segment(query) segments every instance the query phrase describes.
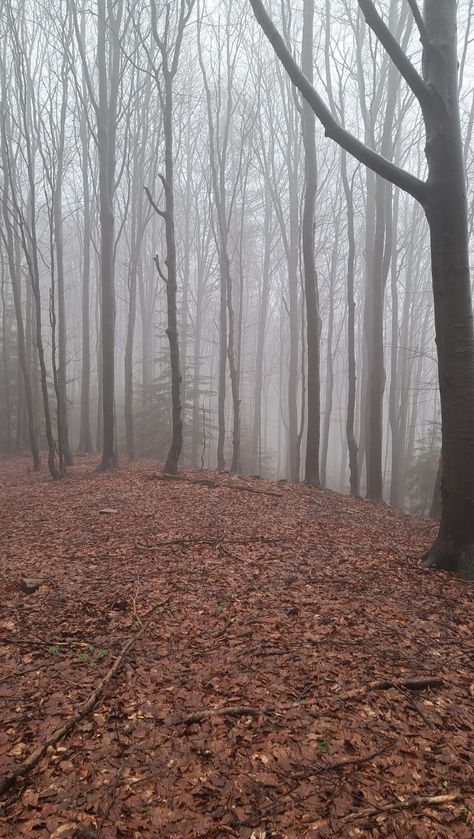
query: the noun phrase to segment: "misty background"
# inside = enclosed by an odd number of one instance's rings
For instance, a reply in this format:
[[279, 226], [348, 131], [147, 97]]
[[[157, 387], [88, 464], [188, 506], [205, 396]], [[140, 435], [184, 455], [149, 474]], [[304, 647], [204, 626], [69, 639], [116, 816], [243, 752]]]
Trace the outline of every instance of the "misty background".
[[[166, 458], [172, 436], [171, 376], [166, 262], [168, 251], [165, 222], [167, 78], [172, 84], [171, 124], [178, 332], [183, 430], [182, 464], [196, 468], [220, 468], [272, 478], [303, 479], [308, 425], [308, 352], [302, 232], [306, 182], [302, 102], [258, 26], [247, 0], [152, 3], [141, 0], [62, 0], [54, 4], [4, 0], [0, 4], [1, 237], [0, 448], [5, 455], [37, 448], [61, 453], [66, 468], [76, 454], [103, 450], [104, 363], [112, 366], [114, 442], [120, 457]], [[421, 206], [347, 156], [316, 127], [316, 194], [313, 231], [320, 333], [320, 484], [344, 493], [349, 491], [348, 405], [351, 382], [355, 388], [352, 430], [357, 449], [358, 492], [365, 495], [367, 454], [380, 451], [383, 498], [399, 508], [422, 513], [430, 512], [440, 452], [440, 425], [428, 231]], [[425, 173], [423, 125], [414, 97], [367, 26], [355, 1], [315, 2], [312, 41], [314, 83], [340, 121], [373, 148], [422, 178]], [[471, 27], [474, 0], [459, 2], [459, 79], [471, 231], [473, 219], [472, 163], [473, 95]], [[385, 0], [377, 6], [416, 67], [422, 50], [408, 1]], [[304, 1], [266, 3], [295, 56], [301, 61]], [[109, 236], [111, 258], [107, 296], [103, 294], [104, 236]], [[114, 325], [112, 340], [104, 345], [104, 310], [105, 330]], [[380, 411], [380, 431], [369, 419]]]

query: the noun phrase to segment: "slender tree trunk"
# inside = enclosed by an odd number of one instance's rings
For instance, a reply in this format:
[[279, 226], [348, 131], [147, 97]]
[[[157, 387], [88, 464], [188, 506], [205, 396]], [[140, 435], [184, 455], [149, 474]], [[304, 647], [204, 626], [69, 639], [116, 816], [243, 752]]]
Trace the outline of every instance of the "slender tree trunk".
[[[83, 72], [82, 89], [82, 106], [80, 122], [81, 156], [83, 203], [83, 241], [82, 264], [82, 289], [81, 308], [82, 312], [81, 351], [82, 358], [81, 375], [80, 417], [79, 452], [93, 452], [90, 424], [90, 381], [91, 367], [90, 358], [91, 354], [90, 341], [90, 275], [91, 253], [91, 205], [89, 175], [89, 139], [86, 110], [87, 106], [87, 87]], [[81, 19], [81, 38], [85, 41], [85, 17], [83, 12]]]
[[175, 234], [174, 225], [174, 183], [173, 160], [173, 128], [172, 124], [173, 114], [172, 79], [168, 72], [164, 73], [164, 108], [163, 112], [165, 151], [165, 179], [164, 183], [165, 197], [166, 259], [167, 327], [166, 331], [170, 347], [171, 376], [172, 416], [172, 441], [164, 468], [165, 473], [175, 475], [178, 470], [178, 464], [183, 442], [183, 429], [181, 409], [180, 390], [181, 380], [176, 298], [177, 292], [177, 276]]
[[347, 209], [348, 249], [347, 276], [348, 333], [348, 394], [346, 428], [346, 432], [349, 456], [350, 482], [350, 494], [356, 497], [359, 493], [358, 454], [354, 428], [356, 397], [356, 370], [355, 347], [355, 310], [354, 287], [355, 249], [353, 190], [353, 179], [349, 185], [345, 150], [341, 150], [341, 171]]
[[[317, 166], [315, 136], [315, 116], [309, 104], [303, 99], [302, 115], [305, 169], [305, 187], [302, 226], [304, 275], [307, 327], [306, 331], [307, 345], [307, 431], [305, 473], [305, 482], [318, 487], [320, 483], [319, 456], [320, 434], [320, 325], [318, 283], [315, 262], [314, 219], [317, 188]], [[304, 0], [303, 15], [302, 68], [309, 81], [313, 82], [313, 46], [314, 0]]]
[[[398, 410], [399, 389], [398, 384], [398, 362], [399, 320], [398, 277], [398, 265], [396, 253], [393, 253], [391, 267], [391, 326], [390, 371], [389, 412], [389, 421], [391, 433], [391, 471], [390, 506], [400, 507], [400, 475], [399, 471], [400, 457]], [[397, 191], [394, 198], [393, 222], [395, 231], [398, 225], [398, 214], [399, 200]]]
[[335, 219], [335, 232], [330, 273], [329, 296], [329, 308], [327, 342], [326, 375], [325, 404], [322, 441], [321, 460], [321, 480], [322, 486], [326, 486], [327, 482], [327, 466], [332, 409], [333, 405], [334, 370], [333, 344], [335, 293], [336, 283], [337, 261], [339, 234], [339, 219]]
[[263, 371], [266, 326], [267, 320], [270, 289], [270, 265], [271, 243], [272, 213], [271, 200], [267, 186], [265, 193], [264, 224], [263, 232], [264, 240], [264, 247], [262, 271], [262, 283], [258, 316], [254, 390], [254, 407], [251, 458], [252, 468], [257, 474], [261, 473], [262, 403]]
[[53, 199], [53, 213], [54, 235], [56, 250], [57, 283], [58, 326], [58, 440], [61, 436], [61, 447], [65, 466], [71, 466], [73, 462], [69, 441], [67, 399], [67, 337], [65, 293], [63, 228], [63, 209], [62, 205], [63, 183], [65, 128], [67, 105], [67, 70], [63, 67], [63, 84], [60, 120], [57, 171], [57, 176]]
[[12, 285], [14, 306], [17, 329], [17, 348], [19, 364], [22, 375], [25, 400], [29, 442], [31, 451], [34, 471], [38, 471], [40, 467], [40, 458], [37, 438], [35, 427], [33, 398], [29, 363], [27, 358], [25, 334], [22, 305], [20, 267], [15, 257], [19, 250], [15, 249], [14, 236], [9, 204], [10, 187], [9, 180], [11, 170], [9, 164], [9, 159], [7, 143], [8, 122], [5, 107], [5, 89], [3, 85], [4, 77], [2, 72], [1, 144], [2, 164], [4, 175], [2, 209], [5, 232], [5, 242], [10, 278]]

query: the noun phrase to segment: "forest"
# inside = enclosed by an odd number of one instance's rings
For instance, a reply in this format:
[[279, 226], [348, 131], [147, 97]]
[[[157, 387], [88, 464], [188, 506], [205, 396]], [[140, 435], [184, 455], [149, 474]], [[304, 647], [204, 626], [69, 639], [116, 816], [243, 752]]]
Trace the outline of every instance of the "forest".
[[474, 214], [474, 0], [0, 0], [0, 706], [0, 835], [87, 839], [114, 837], [407, 837], [470, 838], [474, 828], [473, 677], [474, 483], [474, 336], [471, 273]]

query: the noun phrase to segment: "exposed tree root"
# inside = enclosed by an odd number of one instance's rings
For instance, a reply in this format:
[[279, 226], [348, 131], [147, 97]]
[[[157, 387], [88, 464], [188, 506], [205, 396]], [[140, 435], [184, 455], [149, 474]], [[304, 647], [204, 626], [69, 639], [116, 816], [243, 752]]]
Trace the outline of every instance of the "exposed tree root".
[[438, 536], [431, 548], [423, 558], [423, 567], [443, 570], [456, 575], [460, 578], [469, 581], [474, 580], [474, 544], [458, 545], [448, 538], [443, 536]]
[[90, 713], [121, 666], [125, 657], [135, 643], [145, 632], [155, 616], [156, 606], [151, 616], [138, 632], [126, 641], [110, 668], [93, 691], [75, 714], [68, 718], [65, 724], [55, 730], [20, 764], [11, 768], [6, 775], [0, 778], [0, 795], [4, 793], [13, 785], [17, 778], [24, 777], [41, 761], [50, 746], [54, 746], [82, 720]]

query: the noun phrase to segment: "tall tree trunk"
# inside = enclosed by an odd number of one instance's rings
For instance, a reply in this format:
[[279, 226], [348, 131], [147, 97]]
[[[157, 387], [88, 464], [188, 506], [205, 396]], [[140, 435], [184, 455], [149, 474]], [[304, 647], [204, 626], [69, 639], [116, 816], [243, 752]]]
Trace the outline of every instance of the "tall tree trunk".
[[173, 128], [172, 124], [173, 112], [172, 78], [166, 70], [164, 76], [164, 108], [163, 113], [165, 149], [165, 179], [164, 183], [165, 199], [166, 257], [167, 332], [170, 348], [172, 413], [172, 440], [164, 468], [164, 472], [173, 475], [177, 474], [183, 438], [183, 427], [181, 411], [180, 389], [181, 381], [179, 343], [177, 325], [177, 276], [174, 219], [174, 184], [173, 161]]
[[272, 212], [271, 199], [267, 185], [265, 192], [264, 219], [263, 233], [264, 239], [264, 246], [262, 272], [262, 283], [258, 315], [257, 330], [257, 340], [255, 360], [254, 400], [254, 408], [252, 437], [251, 460], [252, 468], [256, 473], [261, 474], [262, 404], [263, 370], [266, 325], [267, 321], [270, 289], [270, 264], [272, 221]]
[[67, 338], [65, 292], [63, 226], [63, 209], [62, 205], [64, 164], [65, 125], [68, 102], [67, 97], [68, 86], [67, 79], [67, 69], [64, 65], [63, 70], [62, 98], [60, 118], [57, 169], [57, 176], [53, 199], [53, 213], [54, 235], [56, 250], [57, 281], [58, 322], [58, 441], [61, 437], [61, 448], [65, 466], [71, 466], [73, 462], [69, 441], [67, 398]]
[[[79, 443], [78, 450], [82, 452], [93, 452], [90, 424], [90, 381], [91, 367], [90, 358], [91, 354], [90, 341], [90, 275], [91, 253], [91, 204], [89, 174], [89, 138], [87, 120], [87, 85], [83, 72], [82, 87], [82, 106], [80, 119], [81, 165], [83, 200], [83, 238], [82, 261], [82, 285], [81, 308], [82, 313], [81, 334], [81, 355], [82, 359], [81, 372], [80, 423]], [[81, 38], [85, 40], [85, 17], [84, 12], [81, 16]]]
[[[317, 188], [317, 166], [315, 136], [315, 119], [313, 111], [307, 102], [303, 100], [302, 114], [305, 176], [305, 187], [302, 226], [304, 275], [307, 327], [306, 331], [307, 343], [307, 430], [305, 472], [305, 482], [318, 487], [320, 483], [319, 458], [320, 430], [320, 324], [318, 287], [315, 260], [314, 219]], [[302, 69], [311, 84], [313, 80], [313, 46], [314, 0], [304, 0], [303, 16]]]
[[329, 297], [329, 308], [327, 342], [326, 373], [325, 403], [322, 440], [321, 461], [321, 480], [322, 486], [326, 486], [327, 482], [327, 466], [332, 409], [333, 405], [334, 370], [333, 343], [335, 298], [337, 263], [339, 232], [339, 218], [335, 218], [335, 231], [330, 272]]
[[429, 46], [424, 52], [424, 76], [428, 86], [436, 93], [426, 117], [427, 135], [426, 151], [429, 169], [426, 211], [430, 231], [432, 271], [442, 424], [442, 511], [439, 535], [426, 560], [426, 564], [456, 571], [463, 576], [474, 578], [474, 333], [469, 263], [466, 182], [460, 124], [457, 82], [456, 3], [452, 0], [446, 0], [442, 3], [425, 0], [425, 22]]
[[348, 392], [346, 430], [349, 458], [350, 482], [350, 494], [356, 497], [359, 493], [358, 453], [354, 427], [356, 398], [356, 370], [355, 347], [355, 309], [354, 290], [355, 256], [354, 210], [353, 199], [353, 179], [349, 185], [345, 150], [341, 150], [341, 173], [347, 208], [348, 248], [347, 267], [347, 296], [348, 318]]
[[10, 186], [9, 179], [13, 173], [10, 164], [8, 147], [9, 123], [6, 107], [6, 96], [5, 79], [2, 62], [2, 91], [1, 114], [1, 145], [2, 165], [4, 177], [2, 196], [2, 211], [5, 230], [4, 240], [8, 263], [10, 278], [12, 285], [14, 306], [17, 329], [17, 348], [19, 364], [22, 374], [26, 411], [29, 441], [33, 464], [33, 470], [37, 472], [40, 468], [40, 457], [35, 425], [33, 397], [30, 370], [27, 356], [22, 304], [20, 267], [16, 258], [19, 253], [19, 248], [15, 248], [15, 240], [12, 219], [10, 213]]

